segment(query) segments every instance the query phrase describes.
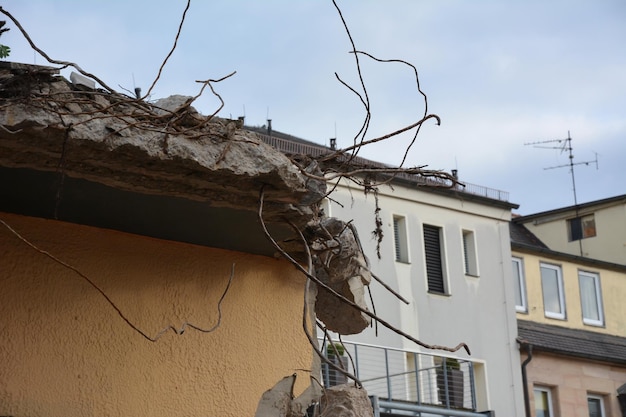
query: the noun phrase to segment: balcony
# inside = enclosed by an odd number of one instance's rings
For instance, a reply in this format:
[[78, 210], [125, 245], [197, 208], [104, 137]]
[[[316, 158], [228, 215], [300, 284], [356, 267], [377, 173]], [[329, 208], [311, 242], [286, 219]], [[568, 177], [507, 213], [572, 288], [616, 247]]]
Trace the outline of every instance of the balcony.
[[[477, 406], [474, 373], [474, 365], [471, 361], [357, 343], [345, 343], [345, 353], [338, 357], [327, 344], [322, 346], [322, 351], [327, 353], [327, 359], [344, 368], [361, 382], [372, 400], [375, 416], [385, 417], [390, 416], [434, 416], [484, 417], [491, 414], [477, 411]], [[352, 381], [343, 374], [326, 364], [322, 364], [322, 383], [327, 387]]]

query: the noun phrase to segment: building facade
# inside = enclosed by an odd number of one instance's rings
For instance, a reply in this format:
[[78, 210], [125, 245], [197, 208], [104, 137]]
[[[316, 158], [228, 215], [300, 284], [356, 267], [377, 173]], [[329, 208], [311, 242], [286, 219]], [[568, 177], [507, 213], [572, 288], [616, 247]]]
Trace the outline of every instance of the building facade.
[[[517, 334], [510, 257], [509, 223], [512, 209], [517, 206], [506, 201], [505, 193], [476, 186], [472, 187], [445, 189], [426, 185], [415, 178], [403, 176], [369, 193], [349, 182], [339, 182], [324, 204], [324, 214], [350, 222], [359, 233], [364, 252], [368, 258], [372, 272], [407, 300], [407, 305], [374, 281], [370, 285], [375, 312], [397, 328], [423, 343], [454, 348], [463, 342], [470, 348], [471, 356], [462, 347], [453, 352], [437, 349], [428, 349], [376, 322], [360, 334], [343, 337], [349, 371], [357, 376], [373, 397], [380, 413], [412, 412], [435, 416], [452, 415], [491, 415], [514, 416], [523, 414], [520, 358], [516, 340]], [[328, 152], [327, 148], [273, 131], [270, 135], [259, 135], [267, 142], [288, 153], [313, 155]], [[380, 220], [378, 233], [373, 233], [377, 227], [376, 215]], [[462, 387], [455, 387], [458, 379]], [[447, 384], [440, 382], [447, 377]]]
[[616, 417], [623, 416], [626, 410], [621, 407], [618, 395], [626, 386], [626, 317], [623, 300], [626, 287], [626, 266], [553, 250], [525, 227], [528, 219], [524, 217], [513, 221], [511, 229], [514, 281], [520, 347], [529, 416], [571, 416]]
[[515, 220], [525, 226], [551, 249], [557, 251], [618, 264], [626, 264], [626, 194], [604, 199], [521, 217]]

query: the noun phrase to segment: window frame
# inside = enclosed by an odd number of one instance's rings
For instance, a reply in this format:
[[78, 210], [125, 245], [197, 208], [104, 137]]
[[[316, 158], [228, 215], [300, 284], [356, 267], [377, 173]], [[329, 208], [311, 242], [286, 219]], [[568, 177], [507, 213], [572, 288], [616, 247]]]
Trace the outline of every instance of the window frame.
[[606, 417], [606, 410], [604, 404], [605, 400], [604, 396], [595, 394], [587, 394], [588, 414], [589, 412], [589, 400], [596, 400], [599, 402], [600, 408], [600, 416], [598, 417]]
[[[595, 237], [597, 234], [597, 229], [595, 223], [595, 216], [593, 212], [588, 214], [584, 214], [573, 218], [567, 219], [568, 242], [572, 242], [588, 238]], [[593, 228], [585, 227], [585, 223], [591, 221], [593, 225]]]
[[537, 397], [536, 399], [537, 392], [544, 393], [546, 394], [548, 409], [549, 417], [555, 417], [554, 411], [553, 396], [553, 391], [551, 387], [535, 385], [533, 388], [534, 406], [535, 416], [537, 416]]
[[[567, 319], [565, 297], [562, 268], [560, 265], [552, 264], [544, 262], [540, 262], [540, 275], [545, 317], [554, 319], [565, 320]], [[544, 279], [543, 270], [544, 268], [553, 270], [557, 272], [557, 290], [558, 302], [562, 313], [547, 310], [546, 297], [546, 293], [544, 285]]]
[[[579, 290], [581, 306], [581, 316], [584, 324], [595, 326], [604, 326], [604, 321], [603, 304], [601, 287], [600, 274], [595, 272], [582, 270], [578, 270], [578, 274]], [[595, 298], [599, 320], [585, 317], [585, 309], [583, 299], [583, 290], [581, 276], [584, 276], [593, 279]]]
[[[424, 265], [427, 284], [427, 290], [429, 294], [446, 295], [450, 295], [450, 289], [447, 280], [446, 255], [445, 247], [444, 232], [443, 227], [431, 224], [422, 223], [422, 232], [424, 255]], [[438, 248], [429, 247], [430, 243], [435, 231], [437, 231], [437, 239]], [[439, 257], [435, 258], [432, 255], [437, 249]], [[442, 290], [440, 291], [434, 286], [440, 286]], [[427, 230], [430, 235], [431, 236], [427, 236]], [[432, 270], [434, 268], [439, 270]]]
[[465, 275], [473, 277], [478, 277], [481, 275], [479, 273], [478, 258], [476, 240], [476, 233], [472, 230], [466, 229], [462, 229], [461, 232], [462, 236], [462, 240], [464, 267], [464, 271]]
[[392, 217], [392, 225], [394, 237], [394, 260], [397, 262], [408, 264], [410, 263], [410, 257], [408, 233], [407, 222], [406, 216], [395, 214]]
[[[526, 289], [526, 283], [524, 265], [524, 261], [522, 257], [512, 256], [512, 264], [514, 271], [517, 270], [517, 276], [514, 276], [514, 284], [520, 292], [521, 305], [518, 305], [516, 298], [515, 303], [516, 311], [522, 313], [528, 313], [528, 309]], [[516, 262], [518, 266], [513, 266]]]

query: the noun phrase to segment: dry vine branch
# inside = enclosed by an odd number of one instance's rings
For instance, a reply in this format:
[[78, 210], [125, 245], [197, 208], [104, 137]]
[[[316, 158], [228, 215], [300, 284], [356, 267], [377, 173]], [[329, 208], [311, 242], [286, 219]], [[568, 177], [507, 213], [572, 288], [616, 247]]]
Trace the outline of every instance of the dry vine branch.
[[[380, 60], [367, 53], [357, 50], [347, 24], [335, 0], [333, 1], [351, 44], [362, 93], [347, 84], [336, 74], [336, 78], [359, 98], [365, 110], [365, 118], [350, 147], [313, 159], [327, 165], [320, 175], [307, 171], [307, 166], [299, 164], [292, 159], [304, 177], [328, 183], [345, 178], [369, 190], [374, 190], [379, 185], [387, 183], [399, 174], [414, 175], [435, 180], [427, 186], [453, 187], [459, 182], [446, 172], [426, 170], [424, 166], [411, 168], [401, 168], [408, 152], [408, 147], [399, 168], [362, 166], [354, 162], [360, 149], [364, 146], [390, 139], [416, 128], [416, 132], [409, 149], [413, 144], [421, 127], [427, 120], [434, 119], [439, 124], [439, 116], [427, 113], [427, 97], [420, 89], [418, 75], [415, 67], [401, 60]], [[56, 113], [62, 119], [66, 115], [85, 116], [84, 120], [75, 120], [73, 127], [100, 118], [109, 118], [123, 125], [108, 134], [106, 139], [127, 129], [135, 128], [162, 133], [166, 139], [169, 133], [186, 136], [189, 140], [206, 136], [209, 132], [204, 130], [211, 119], [219, 113], [225, 104], [222, 98], [211, 85], [233, 76], [235, 72], [221, 78], [195, 82], [202, 84], [199, 93], [176, 109], [157, 112], [156, 108], [135, 97], [130, 97], [117, 93], [96, 77], [84, 71], [74, 63], [53, 60], [37, 47], [16, 19], [0, 7], [0, 11], [11, 18], [34, 50], [46, 58], [50, 63], [74, 67], [82, 74], [95, 80], [109, 91], [110, 100], [116, 100], [106, 105], [94, 105], [95, 100], [83, 100], [82, 95], [95, 97], [104, 95], [99, 91], [81, 92], [76, 91], [28, 96], [31, 105], [40, 106]], [[362, 54], [380, 62], [400, 62], [413, 67], [418, 90], [422, 95], [426, 104], [424, 115], [421, 119], [394, 132], [372, 139], [366, 139], [372, 115], [369, 98], [359, 59]], [[307, 288], [312, 281], [346, 304], [398, 334], [425, 348], [455, 351], [463, 347], [469, 352], [468, 348], [463, 342], [455, 348], [425, 344], [387, 323], [376, 314], [364, 309], [335, 291], [316, 278], [311, 268], [307, 271], [279, 246], [268, 232], [262, 217], [264, 193], [261, 189], [259, 208], [259, 218], [265, 234], [275, 247], [307, 277]], [[211, 331], [215, 328], [204, 330], [185, 322], [180, 330], [169, 326], [160, 331], [156, 337], [151, 337], [133, 325], [113, 303], [110, 298], [87, 277], [76, 269], [35, 246], [16, 234], [33, 248], [72, 270], [92, 285], [133, 329], [149, 340], [155, 341], [169, 329], [180, 335], [187, 326], [200, 331]], [[220, 102], [218, 109], [208, 117], [200, 120], [191, 110], [191, 105], [208, 87]], [[173, 45], [160, 67], [157, 75], [144, 98], [149, 96], [159, 79], [166, 64], [176, 48], [186, 15], [190, 7], [190, 0], [187, 1]], [[96, 106], [86, 110], [64, 112], [68, 104]], [[230, 286], [234, 273], [234, 266], [227, 286], [218, 304], [218, 326], [221, 319], [221, 303]], [[306, 317], [303, 317], [303, 325], [308, 338], [313, 339], [308, 331]], [[301, 232], [296, 229], [307, 250], [308, 246]], [[408, 302], [398, 294], [392, 291], [402, 302]], [[55, 111], [50, 109], [50, 104], [57, 104]], [[391, 291], [378, 277], [373, 277]], [[338, 168], [330, 162], [341, 162]], [[192, 124], [185, 124], [185, 119], [191, 120]], [[309, 265], [312, 256], [308, 251]], [[384, 177], [383, 181], [377, 180], [379, 176]], [[322, 353], [316, 348], [317, 355]]]
[[51, 58], [42, 50], [36, 46], [26, 31], [22, 26], [17, 19], [12, 16], [12, 14], [7, 11], [0, 5], [0, 13], [2, 13], [11, 19], [12, 22], [17, 26], [20, 31], [32, 48], [42, 56], [50, 63], [58, 65], [62, 65], [65, 67], [71, 66], [81, 73], [83, 75], [87, 77], [95, 80], [102, 86], [111, 93], [115, 93], [115, 90], [111, 88], [104, 82], [94, 75], [86, 72], [76, 64], [71, 62], [55, 60]]
[[[312, 291], [310, 287], [311, 279], [307, 275], [304, 291], [304, 297], [303, 318], [302, 322], [304, 331], [309, 343], [316, 353], [318, 357], [334, 369], [352, 379], [362, 388], [362, 384], [356, 376], [339, 367], [330, 361], [328, 359], [319, 348], [317, 341], [309, 332], [309, 324], [306, 319], [310, 317], [315, 321], [316, 325], [318, 321], [314, 319], [314, 312], [308, 311], [309, 301]], [[310, 253], [310, 249], [300, 231], [296, 227], [292, 225], [296, 232], [300, 235], [305, 251], [307, 254], [307, 263], [308, 275], [313, 276], [313, 271], [312, 258]], [[273, 241], [273, 239], [266, 230], [264, 223], [261, 218], [261, 222], [267, 236]]]
[[[74, 96], [82, 94], [92, 96], [98, 95], [103, 96], [102, 92], [96, 91], [83, 92], [79, 91], [69, 92], [33, 95], [35, 99], [45, 104], [56, 103], [61, 105], [55, 109], [48, 106], [45, 110], [58, 112], [59, 115], [90, 115], [85, 120], [74, 122], [75, 126], [86, 123], [99, 118], [112, 118], [119, 119], [126, 124], [125, 128], [110, 133], [110, 135], [119, 134], [122, 130], [134, 127], [148, 131], [166, 131], [185, 135], [191, 138], [199, 138], [205, 135], [200, 130], [214, 118], [222, 109], [224, 105], [223, 99], [215, 90], [212, 84], [220, 82], [234, 75], [235, 71], [221, 78], [195, 82], [202, 84], [198, 93], [183, 107], [173, 110], [159, 109], [161, 114], [157, 114], [152, 106], [143, 101], [150, 94], [160, 78], [164, 68], [177, 46], [187, 13], [190, 7], [191, 0], [187, 0], [172, 47], [160, 66], [156, 76], [145, 96], [141, 98], [131, 97], [117, 92], [98, 77], [85, 71], [77, 63], [57, 60], [52, 58], [36, 45], [30, 36], [18, 20], [9, 12], [0, 6], [0, 12], [8, 16], [20, 31], [33, 50], [45, 58], [49, 63], [64, 66], [60, 68], [72, 67], [81, 74], [96, 81], [108, 92], [107, 98], [116, 100], [108, 106], [91, 111], [67, 112], [60, 110], [70, 103], [81, 104]], [[207, 85], [220, 103], [218, 107], [210, 116], [199, 119], [189, 110], [190, 105], [202, 95]], [[177, 124], [184, 118], [196, 119], [194, 125], [190, 127], [182, 127]], [[123, 117], [136, 116], [141, 120], [131, 121], [123, 120]], [[84, 100], [82, 104], [95, 105], [93, 100]], [[129, 106], [131, 111], [122, 107]], [[119, 108], [118, 112], [113, 108]]]
[[172, 325], [167, 326], [157, 333], [154, 337], [150, 336], [133, 323], [125, 315], [122, 311], [105, 292], [91, 279], [78, 269], [48, 252], [38, 247], [24, 237], [7, 223], [0, 218], [0, 222], [14, 235], [23, 242], [36, 251], [46, 256], [55, 262], [74, 272], [84, 280], [103, 297], [106, 301], [118, 314], [127, 325], [146, 339], [152, 342], [156, 342], [163, 334], [170, 330], [178, 335], [182, 335], [187, 327], [189, 327], [202, 333], [210, 333], [216, 330], [220, 326], [222, 317], [221, 305], [231, 285], [234, 276], [235, 268], [235, 264], [232, 265], [231, 273], [226, 286], [217, 304], [218, 317], [216, 323], [211, 327], [206, 329], [185, 321], [179, 329]]
[[[260, 192], [259, 201], [258, 217], [264, 233], [266, 237], [274, 246], [279, 253], [289, 261], [308, 278], [326, 290], [342, 302], [345, 303], [374, 320], [378, 322], [388, 329], [401, 336], [427, 349], [440, 350], [455, 352], [463, 347], [469, 355], [470, 353], [469, 347], [463, 342], [459, 343], [456, 347], [452, 348], [444, 346], [426, 344], [397, 328], [373, 313], [348, 299], [323, 282], [305, 268], [296, 260], [283, 249], [280, 246], [269, 232], [263, 218], [264, 188], [262, 187]], [[298, 231], [305, 245], [306, 241], [299, 230]]]
[[163, 61], [153, 82], [149, 88], [147, 92], [142, 99], [149, 97], [153, 89], [157, 83], [161, 75], [163, 69], [176, 48], [182, 29], [187, 13], [190, 7], [191, 0], [187, 0], [186, 6], [183, 12], [176, 35], [174, 41], [173, 45], [169, 52]]
[[[355, 64], [360, 83], [363, 91], [363, 96], [353, 88], [346, 83], [335, 73], [336, 78], [344, 85], [357, 95], [364, 106], [366, 113], [362, 126], [354, 137], [354, 143], [355, 147], [350, 159], [356, 157], [360, 148], [356, 143], [363, 141], [368, 130], [371, 119], [369, 96], [367, 90], [362, 74], [358, 54], [354, 53], [355, 60]], [[337, 4], [336, 0], [332, 0], [334, 6], [337, 11], [352, 47], [352, 51], [356, 53], [356, 47], [348, 26], [341, 10]]]
[[[410, 67], [413, 69], [418, 92], [424, 97], [424, 107], [423, 120], [427, 119], [428, 111], [428, 102], [427, 95], [422, 90], [420, 84], [419, 75], [416, 67], [412, 64], [406, 61], [399, 59], [380, 59], [364, 51], [354, 51], [355, 54], [362, 54], [376, 61], [384, 63], [401, 63]], [[412, 127], [417, 127], [412, 140], [406, 148], [404, 155], [399, 165], [399, 168], [403, 166], [410, 150], [414, 144], [421, 129], [422, 125], [420, 122], [418, 125]], [[441, 125], [441, 120], [437, 116], [437, 125]], [[401, 133], [401, 131], [393, 132], [393, 135]]]

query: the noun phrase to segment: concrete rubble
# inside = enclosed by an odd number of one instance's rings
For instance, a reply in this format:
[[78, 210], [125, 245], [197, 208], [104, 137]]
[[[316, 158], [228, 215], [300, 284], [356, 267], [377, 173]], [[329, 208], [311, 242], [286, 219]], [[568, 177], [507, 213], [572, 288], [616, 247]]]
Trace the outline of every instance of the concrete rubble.
[[[331, 288], [362, 308], [367, 310], [367, 304], [365, 300], [365, 286], [369, 285], [372, 278], [366, 258], [362, 251], [356, 230], [348, 224], [336, 218], [325, 218], [307, 225], [305, 232], [311, 250], [316, 277]], [[345, 303], [340, 300], [328, 290], [319, 286], [315, 309], [318, 318], [323, 321], [329, 330], [345, 335], [361, 333], [371, 322], [371, 318], [354, 308], [344, 309]]]
[[373, 417], [373, 410], [371, 402], [366, 391], [362, 388], [355, 387], [354, 385], [345, 384], [332, 387], [325, 390], [323, 395], [320, 400], [320, 410], [319, 417]]
[[[131, 97], [91, 88], [92, 84], [75, 75], [73, 83], [58, 75], [58, 69], [0, 61], [0, 167], [55, 172], [62, 168], [65, 175], [136, 193], [176, 197], [208, 203], [213, 206], [258, 212], [260, 191], [264, 192], [263, 218], [270, 222], [291, 223], [303, 231], [310, 246], [316, 277], [353, 302], [366, 309], [364, 286], [369, 284], [371, 276], [355, 230], [338, 219], [317, 219], [313, 207], [326, 193], [325, 182], [308, 177], [284, 154], [258, 139], [255, 133], [243, 129], [240, 121], [202, 116], [191, 105], [192, 97], [174, 96], [152, 103]], [[330, 329], [341, 334], [353, 334], [361, 331], [371, 323], [368, 317], [320, 287], [315, 305], [317, 317]], [[354, 400], [353, 407], [360, 407], [362, 391], [345, 388], [326, 391], [326, 401], [338, 410]], [[269, 398], [276, 410], [294, 408], [288, 382], [283, 380], [287, 394]], [[306, 169], [307, 173], [322, 174], [314, 162]], [[352, 415], [371, 415], [371, 406], [368, 414], [356, 409]], [[324, 410], [323, 416], [342, 416]], [[303, 415], [293, 411], [275, 415]]]
[[101, 183], [129, 191], [151, 194], [168, 195], [209, 202], [214, 206], [251, 209], [258, 207], [259, 191], [263, 186], [266, 194], [265, 214], [268, 219], [287, 218], [302, 226], [312, 218], [312, 211], [300, 202], [306, 197], [310, 200], [315, 198], [307, 187], [307, 180], [287, 157], [259, 140], [256, 135], [239, 128], [236, 121], [214, 118], [208, 121], [190, 106], [184, 104], [172, 110], [173, 99], [165, 101], [158, 107], [124, 96], [89, 90], [81, 84], [74, 85], [51, 72], [50, 68], [2, 62], [0, 66], [0, 94], [3, 110], [0, 117], [0, 162], [3, 166], [55, 171], [64, 156], [64, 170], [67, 175]]

